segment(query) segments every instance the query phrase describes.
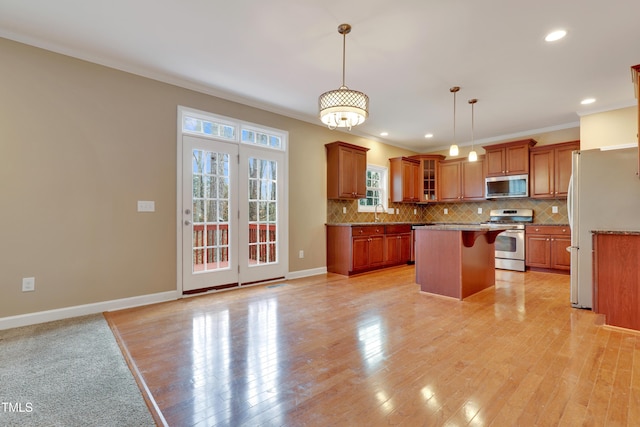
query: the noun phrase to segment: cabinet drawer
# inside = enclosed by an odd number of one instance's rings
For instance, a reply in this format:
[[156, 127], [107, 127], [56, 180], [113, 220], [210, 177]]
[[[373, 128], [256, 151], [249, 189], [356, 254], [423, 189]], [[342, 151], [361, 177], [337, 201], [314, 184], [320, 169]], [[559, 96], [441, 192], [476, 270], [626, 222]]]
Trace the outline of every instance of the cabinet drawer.
[[387, 225], [385, 226], [386, 230], [386, 234], [410, 233], [411, 231], [411, 225], [409, 224], [393, 224], [391, 225]]
[[571, 235], [571, 231], [569, 226], [544, 225], [527, 225], [525, 229], [526, 234], [533, 235], [564, 235], [569, 236]]
[[380, 234], [380, 235], [384, 234], [384, 226], [357, 226], [352, 228], [352, 236], [357, 237], [355, 236], [360, 236], [373, 235]]

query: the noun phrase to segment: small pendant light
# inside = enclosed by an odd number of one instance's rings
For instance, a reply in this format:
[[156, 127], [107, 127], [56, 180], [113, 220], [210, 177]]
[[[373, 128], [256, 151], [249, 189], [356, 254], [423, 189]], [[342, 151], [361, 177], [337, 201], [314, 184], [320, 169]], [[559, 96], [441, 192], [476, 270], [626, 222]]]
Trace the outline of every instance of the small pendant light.
[[450, 147], [449, 154], [451, 156], [459, 156], [459, 148], [456, 142], [456, 94], [461, 88], [457, 86], [455, 86], [449, 89], [451, 93], [452, 91], [454, 100], [453, 105], [453, 143]]
[[472, 124], [471, 128], [472, 132], [472, 146], [468, 156], [468, 161], [473, 162], [477, 161], [478, 157], [477, 153], [474, 149], [474, 105], [479, 100], [475, 99], [471, 99], [467, 103], [471, 104], [472, 110]]

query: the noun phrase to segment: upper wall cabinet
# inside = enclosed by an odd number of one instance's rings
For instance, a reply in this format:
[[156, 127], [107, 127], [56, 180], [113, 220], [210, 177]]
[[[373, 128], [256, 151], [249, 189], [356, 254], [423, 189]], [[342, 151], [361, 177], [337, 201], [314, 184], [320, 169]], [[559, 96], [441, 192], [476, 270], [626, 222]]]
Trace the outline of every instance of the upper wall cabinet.
[[459, 159], [447, 160], [440, 163], [439, 176], [439, 200], [448, 202], [457, 201], [480, 200], [484, 200], [484, 191], [485, 161], [484, 156], [479, 156], [478, 161], [474, 162], [470, 162], [464, 159]]
[[421, 162], [407, 157], [398, 157], [389, 159], [390, 163], [390, 186], [391, 184], [390, 197], [392, 202], [418, 202], [420, 199], [420, 170]]
[[423, 203], [439, 201], [438, 175], [439, 173], [440, 162], [445, 159], [445, 156], [439, 155], [415, 155], [408, 158], [420, 161], [419, 174], [419, 198], [418, 202]]
[[486, 152], [485, 157], [487, 177], [496, 176], [529, 174], [529, 151], [537, 142], [532, 139], [523, 140], [487, 146], [483, 146]]
[[530, 197], [535, 198], [566, 198], [570, 179], [572, 172], [572, 152], [580, 148], [579, 141], [566, 142], [566, 143], [535, 147], [530, 150]]
[[366, 197], [366, 172], [367, 164], [366, 155], [368, 148], [362, 147], [339, 141], [325, 145], [327, 156], [327, 199], [360, 199]]

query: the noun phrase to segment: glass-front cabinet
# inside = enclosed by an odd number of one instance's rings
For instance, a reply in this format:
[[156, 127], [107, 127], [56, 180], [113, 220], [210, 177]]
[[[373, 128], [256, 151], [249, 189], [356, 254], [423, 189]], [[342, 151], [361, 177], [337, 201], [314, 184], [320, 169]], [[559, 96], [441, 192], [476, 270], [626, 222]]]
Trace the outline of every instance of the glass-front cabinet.
[[440, 162], [445, 159], [445, 156], [439, 155], [416, 155], [409, 158], [420, 161], [419, 186], [420, 203], [434, 202], [439, 200], [438, 187], [437, 182]]

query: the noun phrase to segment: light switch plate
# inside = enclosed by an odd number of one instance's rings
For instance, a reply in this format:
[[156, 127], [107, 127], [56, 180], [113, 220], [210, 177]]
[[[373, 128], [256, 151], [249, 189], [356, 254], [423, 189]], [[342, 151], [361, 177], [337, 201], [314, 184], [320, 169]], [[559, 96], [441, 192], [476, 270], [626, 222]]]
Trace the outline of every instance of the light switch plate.
[[558, 206], [552, 206], [552, 213], [558, 213]]
[[480, 206], [477, 210], [477, 212], [478, 214], [482, 214], [483, 210]]
[[35, 278], [33, 277], [22, 278], [22, 291], [24, 292], [28, 292], [35, 291]]
[[138, 201], [137, 204], [137, 208], [138, 212], [155, 212], [155, 202], [153, 201]]
[[447, 215], [448, 215], [448, 208], [444, 208], [444, 214]]

